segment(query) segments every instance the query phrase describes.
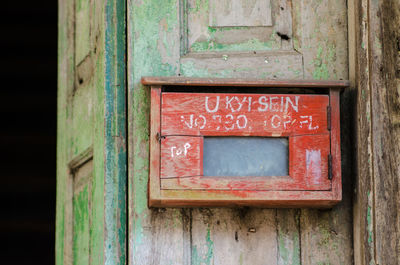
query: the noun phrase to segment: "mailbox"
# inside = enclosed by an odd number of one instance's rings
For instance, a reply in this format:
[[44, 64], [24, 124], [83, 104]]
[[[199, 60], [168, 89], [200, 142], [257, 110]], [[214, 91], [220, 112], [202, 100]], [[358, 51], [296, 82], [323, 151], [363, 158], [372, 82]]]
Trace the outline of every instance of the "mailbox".
[[149, 206], [158, 207], [229, 206], [286, 207], [329, 207], [339, 202], [341, 198], [340, 125], [339, 90], [349, 85], [347, 81], [292, 81], [237, 79], [217, 79], [166, 77], [143, 77], [141, 82], [151, 88], [150, 139]]

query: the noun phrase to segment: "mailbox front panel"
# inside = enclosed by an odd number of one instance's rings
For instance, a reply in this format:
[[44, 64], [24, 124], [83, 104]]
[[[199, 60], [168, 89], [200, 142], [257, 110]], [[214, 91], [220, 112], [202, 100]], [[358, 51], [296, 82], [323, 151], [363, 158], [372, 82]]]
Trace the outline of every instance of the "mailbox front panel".
[[304, 206], [326, 207], [332, 205], [340, 200], [340, 180], [331, 176], [339, 176], [337, 160], [332, 168], [332, 156], [338, 157], [338, 135], [336, 129], [332, 130], [332, 113], [338, 115], [338, 94], [277, 94], [221, 93], [165, 92], [158, 86], [152, 88], [151, 126], [151, 166], [149, 182], [149, 206], [230, 206], [239, 205], [272, 207], [281, 206], [285, 207]]
[[[329, 103], [329, 96], [323, 95], [249, 94], [163, 93], [161, 99], [161, 189], [196, 189], [219, 190], [331, 190], [331, 183], [328, 177], [328, 158], [330, 153], [329, 132], [327, 126], [327, 111]], [[215, 143], [227, 137], [266, 138], [277, 138], [286, 137], [289, 143], [287, 160], [289, 164], [289, 172], [285, 175], [259, 176], [203, 176], [203, 138], [212, 135]], [[257, 154], [257, 146], [252, 146], [253, 152]], [[226, 155], [221, 151], [220, 156]]]

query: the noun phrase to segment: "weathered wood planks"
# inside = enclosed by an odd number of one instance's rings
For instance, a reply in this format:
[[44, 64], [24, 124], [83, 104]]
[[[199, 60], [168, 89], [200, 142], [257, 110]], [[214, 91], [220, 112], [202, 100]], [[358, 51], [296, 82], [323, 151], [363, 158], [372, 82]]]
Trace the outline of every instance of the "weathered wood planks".
[[399, 84], [399, 37], [400, 5], [398, 1], [374, 1], [360, 0], [354, 1], [353, 18], [356, 26], [353, 37], [356, 54], [354, 59], [355, 71], [355, 81], [357, 88], [357, 172], [356, 192], [354, 207], [354, 228], [355, 258], [356, 264], [400, 264], [400, 200], [399, 193], [400, 157], [398, 120], [399, 98], [398, 90]]
[[[207, 13], [208, 6], [207, 1], [168, 1], [160, 5], [158, 1], [131, 1], [128, 4], [129, 117], [129, 172], [130, 238], [129, 259], [131, 264], [158, 264], [159, 260], [166, 264], [226, 264], [225, 261], [235, 264], [352, 264], [351, 175], [348, 146], [344, 144], [342, 152], [346, 163], [343, 177], [346, 182], [343, 203], [329, 211], [312, 210], [228, 209], [221, 208], [169, 209], [159, 215], [159, 210], [147, 208], [147, 189], [149, 129], [149, 91], [140, 84], [141, 76], [171, 76], [206, 77], [277, 78], [347, 79], [347, 40], [346, 1], [273, 1], [273, 8], [291, 10], [294, 26], [288, 33], [292, 40], [288, 42], [276, 35], [272, 36], [271, 50], [258, 51], [258, 47], [268, 49], [266, 45], [262, 47], [256, 42], [248, 42], [238, 46], [233, 42], [222, 47], [210, 46], [213, 51], [195, 52], [179, 46], [187, 41], [180, 20], [190, 12], [201, 18]], [[243, 29], [235, 29], [230, 36], [237, 36], [243, 39], [250, 35]], [[160, 233], [172, 234], [176, 240], [174, 244]], [[348, 113], [345, 113], [345, 131], [348, 123]], [[253, 218], [257, 226], [254, 234], [252, 223]], [[237, 230], [239, 244], [234, 238]], [[151, 244], [157, 239], [158, 247]], [[281, 46], [290, 50], [280, 51]], [[304, 236], [313, 230], [311, 236]], [[252, 234], [258, 239], [253, 241]], [[217, 34], [226, 34], [226, 30]], [[347, 100], [348, 93], [342, 99]], [[225, 38], [226, 43], [232, 39]], [[170, 223], [171, 218], [177, 221]], [[203, 40], [211, 44], [211, 40]]]

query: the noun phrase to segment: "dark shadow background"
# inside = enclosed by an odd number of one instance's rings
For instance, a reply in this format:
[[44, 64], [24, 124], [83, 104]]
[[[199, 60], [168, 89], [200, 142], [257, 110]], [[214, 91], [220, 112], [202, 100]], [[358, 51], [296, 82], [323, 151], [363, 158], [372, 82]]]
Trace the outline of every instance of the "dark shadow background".
[[0, 114], [1, 119], [0, 142], [1, 187], [0, 198], [1, 207], [0, 216], [0, 237], [3, 243], [1, 258], [1, 264], [54, 264], [55, 228], [56, 166], [56, 129], [57, 83], [57, 0], [45, 0], [35, 1], [23, 0], [21, 1], [6, 1], [2, 3], [0, 19], [1, 23], [1, 64]]

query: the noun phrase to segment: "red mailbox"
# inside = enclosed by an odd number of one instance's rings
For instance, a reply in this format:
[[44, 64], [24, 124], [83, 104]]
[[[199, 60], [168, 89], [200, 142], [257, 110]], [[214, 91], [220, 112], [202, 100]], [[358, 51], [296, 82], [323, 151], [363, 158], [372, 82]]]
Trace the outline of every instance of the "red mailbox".
[[339, 95], [340, 89], [348, 86], [348, 81], [296, 81], [221, 79], [143, 77], [142, 83], [151, 87], [150, 165], [149, 186], [149, 206], [158, 207], [210, 206], [304, 207], [330, 207], [341, 200], [340, 138]]

